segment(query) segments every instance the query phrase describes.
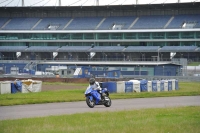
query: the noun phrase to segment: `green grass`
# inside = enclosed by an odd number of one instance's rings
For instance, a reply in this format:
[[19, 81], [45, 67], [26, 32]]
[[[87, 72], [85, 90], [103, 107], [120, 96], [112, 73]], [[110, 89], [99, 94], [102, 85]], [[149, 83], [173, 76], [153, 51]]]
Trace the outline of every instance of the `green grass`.
[[126, 111], [112, 112], [104, 112], [88, 113], [68, 115], [57, 116], [53, 116], [37, 118], [29, 118], [13, 120], [6, 120], [0, 121], [0, 132], [3, 133], [199, 133], [200, 129], [200, 106], [195, 107], [191, 106], [189, 107], [166, 108], [156, 109], [147, 109]]
[[200, 62], [192, 62], [187, 65], [189, 66], [199, 66], [200, 64]]
[[28, 104], [45, 103], [61, 102], [65, 102], [78, 101], [84, 100], [84, 90], [86, 89], [73, 89], [69, 90], [60, 90], [48, 91], [33, 93], [23, 93], [9, 94], [1, 95], [0, 98], [0, 105], [17, 105]]
[[[0, 133], [67, 133], [86, 133], [90, 132], [101, 133], [103, 132], [108, 133], [171, 133], [199, 133], [200, 129], [200, 106], [192, 106], [188, 107], [167, 108], [155, 109], [127, 110], [116, 112], [104, 112], [88, 113], [84, 113], [69, 115], [53, 116], [33, 118], [28, 118], [13, 120], [4, 120], [0, 121]], [[80, 89], [72, 89], [68, 90], [62, 89], [62, 87], [58, 90], [38, 92], [39, 93], [31, 93], [23, 94], [19, 93], [15, 94], [8, 94], [0, 95], [0, 106], [7, 105], [25, 104], [42, 103], [56, 102], [75, 101], [80, 101], [85, 100], [84, 96], [84, 92], [86, 88], [87, 84], [82, 84]], [[200, 82], [179, 82], [179, 90], [167, 92], [152, 92], [130, 93], [113, 93], [109, 96], [113, 99], [138, 98], [139, 97], [157, 97], [180, 96], [185, 96], [200, 95]], [[48, 85], [51, 84], [59, 84], [57, 83], [43, 83]], [[61, 84], [66, 86], [66, 83]]]
[[88, 86], [88, 84], [86, 83], [72, 83], [58, 82], [44, 82], [41, 84], [46, 85], [74, 85], [78, 86], [76, 85], [81, 86]]
[[[84, 101], [85, 100], [84, 96], [84, 92], [87, 86], [87, 84], [82, 84], [80, 88], [81, 89], [73, 89], [67, 90], [63, 88], [62, 90], [62, 86], [57, 90], [49, 91], [45, 91], [34, 93], [24, 93], [10, 94], [6, 94], [0, 95], [0, 106], [13, 105], [31, 104], [42, 103], [64, 102], [80, 101]], [[200, 95], [200, 82], [180, 82], [179, 85], [179, 90], [166, 92], [151, 92], [131, 93], [111, 93], [110, 95], [111, 99], [119, 99], [136, 98], [140, 98], [157, 97], [161, 97], [180, 96], [189, 96]]]

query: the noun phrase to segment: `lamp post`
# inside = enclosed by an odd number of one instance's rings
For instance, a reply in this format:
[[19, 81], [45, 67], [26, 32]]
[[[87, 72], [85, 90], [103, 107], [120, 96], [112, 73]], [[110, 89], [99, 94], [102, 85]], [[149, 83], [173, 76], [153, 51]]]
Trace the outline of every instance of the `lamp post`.
[[4, 66], [4, 64], [2, 64], [3, 74], [5, 73]]
[[181, 70], [180, 75], [181, 76], [183, 76], [183, 68], [180, 68], [180, 72]]
[[164, 65], [163, 67], [163, 77], [164, 75]]
[[103, 55], [105, 55], [103, 57], [106, 62], [107, 59], [107, 53], [106, 55], [103, 51]]
[[5, 66], [5, 75], [6, 73], [6, 64]]
[[138, 64], [139, 70], [139, 77], [141, 75], [140, 66]]
[[163, 54], [161, 54], [161, 59], [159, 60], [163, 61]]

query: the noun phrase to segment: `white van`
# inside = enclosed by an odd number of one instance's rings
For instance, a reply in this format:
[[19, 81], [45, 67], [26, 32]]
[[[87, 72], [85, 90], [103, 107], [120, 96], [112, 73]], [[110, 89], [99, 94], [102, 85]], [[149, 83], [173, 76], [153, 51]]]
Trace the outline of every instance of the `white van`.
[[45, 72], [41, 71], [37, 71], [36, 70], [35, 75], [45, 75]]
[[45, 75], [55, 75], [51, 72], [45, 72]]

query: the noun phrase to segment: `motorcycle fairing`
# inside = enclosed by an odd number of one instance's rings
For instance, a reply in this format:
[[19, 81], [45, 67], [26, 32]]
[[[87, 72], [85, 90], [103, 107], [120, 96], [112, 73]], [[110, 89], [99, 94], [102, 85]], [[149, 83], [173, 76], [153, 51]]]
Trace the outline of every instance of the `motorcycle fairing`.
[[101, 98], [99, 93], [95, 90], [93, 90], [92, 92], [91, 90], [91, 95], [95, 98], [96, 102], [96, 104], [98, 104]]
[[88, 96], [91, 102], [93, 100], [93, 96]]

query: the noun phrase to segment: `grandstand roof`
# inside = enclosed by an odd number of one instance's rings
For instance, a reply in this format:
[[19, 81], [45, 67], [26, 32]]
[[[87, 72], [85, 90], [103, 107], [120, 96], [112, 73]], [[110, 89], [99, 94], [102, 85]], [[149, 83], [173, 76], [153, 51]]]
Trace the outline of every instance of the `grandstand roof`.
[[0, 11], [8, 12], [23, 11], [21, 12], [32, 11], [40, 11], [44, 12], [49, 11], [86, 11], [122, 11], [129, 10], [127, 11], [134, 10], [132, 11], [143, 10], [161, 9], [165, 10], [176, 9], [176, 10], [181, 9], [192, 9], [196, 8], [198, 9], [200, 5], [200, 2], [190, 2], [188, 3], [170, 3], [152, 4], [146, 4], [138, 5], [134, 4], [130, 5], [115, 5], [91, 6], [45, 6], [39, 6], [33, 7], [35, 6], [20, 7], [20, 8], [16, 6], [14, 7], [0, 7]]
[[195, 51], [197, 48], [197, 46], [165, 46], [161, 48], [160, 51], [161, 52], [195, 52]]
[[27, 48], [27, 46], [17, 46], [15, 47], [11, 46], [0, 46], [0, 52], [22, 52], [26, 50]]
[[161, 47], [157, 46], [129, 46], [123, 51], [126, 52], [158, 52], [158, 49]]
[[57, 51], [60, 52], [86, 52], [92, 47], [90, 46], [63, 46]]
[[45, 62], [40, 62], [37, 64], [58, 64], [63, 65], [61, 64], [75, 65], [73, 64], [80, 65], [114, 65], [112, 66], [119, 65], [125, 66], [138, 65], [136, 66], [141, 65], [163, 65], [168, 64], [181, 65], [179, 64], [175, 64], [171, 62], [160, 62], [162, 61], [156, 62], [149, 62], [141, 61], [143, 62], [139, 61], [138, 62], [136, 61], [137, 62], [127, 61], [73, 61], [57, 62], [53, 62], [43, 61]]
[[57, 46], [32, 46], [27, 49], [26, 48], [26, 52], [56, 52], [59, 47]]
[[118, 5], [130, 5], [134, 4], [138, 5], [143, 4], [151, 4], [174, 3], [179, 3], [194, 2], [198, 0], [194, 0], [175, 0], [140, 0], [107, 0], [109, 1], [101, 0], [86, 0], [88, 1], [82, 0], [72, 0], [68, 1], [64, 0], [47, 0], [49, 1], [43, 0], [14, 0], [8, 1], [10, 0], [5, 0], [0, 2], [0, 6], [5, 6], [3, 7], [9, 6], [13, 6], [17, 7], [24, 6], [32, 6], [30, 7], [37, 6], [101, 6]]
[[122, 52], [122, 50], [126, 47], [122, 46], [96, 46], [89, 51], [94, 52]]

